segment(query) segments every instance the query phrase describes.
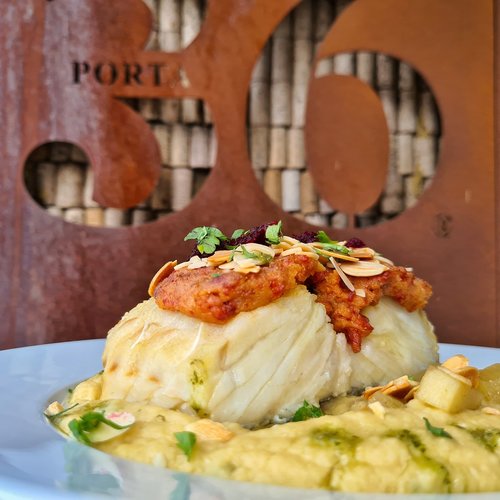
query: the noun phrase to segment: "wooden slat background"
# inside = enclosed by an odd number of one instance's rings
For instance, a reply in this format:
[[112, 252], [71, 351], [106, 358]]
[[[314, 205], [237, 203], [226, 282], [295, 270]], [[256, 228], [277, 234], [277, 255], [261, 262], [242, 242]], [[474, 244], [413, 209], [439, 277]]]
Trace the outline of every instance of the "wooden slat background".
[[[247, 126], [250, 155], [256, 176], [268, 196], [285, 211], [312, 224], [341, 228], [346, 228], [347, 215], [332, 207], [318, 196], [308, 169], [304, 145], [305, 107], [308, 81], [316, 48], [340, 13], [352, 1], [348, 0], [304, 0], [282, 22], [271, 37], [254, 69], [250, 85]], [[185, 208], [210, 174], [214, 163], [217, 145], [209, 108], [197, 99], [135, 100], [127, 101], [149, 123], [160, 145], [162, 160], [161, 177], [153, 193], [142, 203], [128, 210], [100, 207], [92, 198], [92, 172], [83, 152], [70, 144], [58, 143], [46, 145], [34, 152], [27, 166], [27, 185], [36, 200], [53, 215], [74, 223], [110, 227], [142, 224]], [[431, 91], [420, 76], [407, 64], [384, 54], [360, 52], [325, 58], [318, 67], [317, 76], [328, 74], [354, 75], [374, 88], [382, 101], [390, 133], [390, 163], [385, 190], [375, 205], [356, 217], [358, 227], [370, 226], [394, 217], [414, 205], [434, 176], [441, 132], [438, 113]], [[147, 48], [154, 50], [177, 51], [189, 45], [198, 33], [205, 14], [206, 2], [195, 0], [148, 0], [148, 4], [154, 15], [154, 29]]]

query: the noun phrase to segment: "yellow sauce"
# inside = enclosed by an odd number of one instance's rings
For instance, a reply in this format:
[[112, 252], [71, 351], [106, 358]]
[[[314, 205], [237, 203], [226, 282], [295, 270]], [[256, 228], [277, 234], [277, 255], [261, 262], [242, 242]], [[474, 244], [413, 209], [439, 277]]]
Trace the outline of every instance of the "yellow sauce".
[[[100, 380], [98, 375], [75, 388], [70, 404], [80, 403], [54, 423], [69, 436], [68, 423], [96, 407], [101, 411], [128, 411], [136, 417], [136, 423], [123, 434], [94, 446], [103, 451], [123, 458], [178, 470], [237, 480], [310, 488], [321, 488], [341, 491], [414, 493], [419, 492], [452, 493], [461, 492], [500, 491], [500, 416], [477, 410], [451, 414], [431, 408], [416, 400], [400, 407], [372, 409], [355, 404], [356, 398], [339, 400], [326, 411], [341, 414], [329, 415], [300, 422], [290, 422], [256, 430], [248, 430], [235, 423], [218, 424], [175, 410], [169, 410], [149, 404], [133, 403], [118, 400], [98, 401], [98, 397], [86, 399], [81, 396], [94, 396]], [[179, 446], [174, 433], [186, 431], [196, 433], [196, 441], [190, 460]], [[424, 416], [433, 426], [444, 429], [451, 437], [435, 436], [425, 425]]]

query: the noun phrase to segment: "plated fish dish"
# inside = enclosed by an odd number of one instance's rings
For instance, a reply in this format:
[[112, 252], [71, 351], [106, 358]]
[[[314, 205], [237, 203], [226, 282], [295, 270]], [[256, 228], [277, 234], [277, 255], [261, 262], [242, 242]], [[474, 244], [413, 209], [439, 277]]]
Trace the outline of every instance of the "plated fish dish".
[[357, 238], [337, 242], [322, 231], [289, 236], [283, 234], [281, 221], [225, 235], [216, 227], [197, 227], [185, 237], [196, 242], [191, 255], [183, 261], [168, 261], [154, 276], [148, 289], [150, 298], [129, 311], [108, 334], [103, 357], [103, 371], [71, 389], [66, 401], [52, 403], [45, 411], [47, 419], [66, 437], [122, 457], [182, 471], [213, 475], [223, 478], [330, 490], [410, 493], [500, 491], [500, 364], [478, 371], [460, 354], [439, 364], [437, 339], [424, 310], [432, 294], [431, 286], [407, 267], [398, 266]]

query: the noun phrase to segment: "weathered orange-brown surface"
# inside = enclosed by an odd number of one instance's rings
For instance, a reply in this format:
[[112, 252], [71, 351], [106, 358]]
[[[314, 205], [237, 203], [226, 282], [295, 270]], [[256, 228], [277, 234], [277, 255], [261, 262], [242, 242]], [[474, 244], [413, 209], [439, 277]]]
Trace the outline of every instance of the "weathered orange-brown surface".
[[[163, 263], [185, 253], [184, 235], [195, 225], [219, 225], [222, 229], [253, 226], [265, 220], [282, 219], [289, 232], [299, 232], [312, 227], [284, 212], [264, 194], [253, 173], [248, 154], [245, 124], [248, 88], [252, 69], [267, 39], [283, 18], [300, 0], [219, 0], [209, 2], [206, 20], [198, 37], [183, 52], [174, 54], [142, 51], [152, 23], [146, 7], [140, 0], [105, 2], [96, 0], [0, 2], [0, 154], [2, 158], [0, 192], [0, 289], [0, 347], [104, 336], [124, 312], [146, 296], [148, 280]], [[440, 340], [488, 345], [499, 345], [499, 254], [496, 242], [499, 180], [494, 163], [494, 102], [494, 42], [494, 3], [490, 0], [357, 0], [343, 12], [319, 47], [316, 60], [343, 52], [363, 50], [387, 53], [411, 64], [425, 79], [435, 94], [444, 126], [436, 178], [416, 206], [396, 218], [374, 227], [336, 232], [339, 240], [357, 235], [395, 261], [412, 267], [434, 286], [434, 295], [428, 308]], [[107, 206], [128, 207], [146, 197], [158, 178], [160, 155], [146, 123], [116, 97], [188, 97], [204, 98], [212, 111], [218, 142], [218, 156], [212, 173], [192, 203], [182, 211], [138, 228], [105, 229], [76, 226], [48, 216], [28, 195], [23, 184], [23, 165], [30, 152], [44, 142], [63, 139], [80, 145], [92, 162], [95, 175], [94, 198]], [[387, 130], [380, 105], [368, 87], [347, 77], [311, 78], [306, 128], [306, 146], [316, 186], [328, 203], [353, 213], [375, 198], [387, 161]], [[72, 61], [103, 61], [165, 64], [168, 84], [138, 86], [121, 81], [104, 86], [91, 80], [72, 85]], [[184, 71], [190, 83], [179, 77]]]

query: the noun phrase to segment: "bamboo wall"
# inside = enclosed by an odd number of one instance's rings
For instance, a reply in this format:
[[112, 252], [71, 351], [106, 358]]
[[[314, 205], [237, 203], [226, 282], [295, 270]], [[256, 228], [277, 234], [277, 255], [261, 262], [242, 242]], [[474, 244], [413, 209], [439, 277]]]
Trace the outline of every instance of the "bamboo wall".
[[[328, 225], [337, 228], [345, 227], [348, 218], [318, 197], [307, 168], [303, 134], [307, 88], [314, 52], [336, 17], [349, 2], [342, 0], [305, 0], [281, 23], [268, 43], [254, 70], [249, 92], [248, 117], [248, 137], [249, 151], [255, 173], [269, 197], [287, 211], [314, 224]], [[128, 211], [100, 207], [91, 198], [92, 173], [85, 155], [71, 144], [53, 143], [41, 147], [31, 155], [26, 168], [26, 186], [35, 199], [52, 214], [74, 223], [111, 227], [140, 224], [183, 209], [202, 185], [214, 163], [217, 147], [209, 109], [196, 99], [170, 100], [135, 100], [128, 103], [149, 122], [159, 143], [162, 157], [162, 173], [158, 185], [148, 200]], [[316, 76], [332, 73], [354, 75], [372, 86], [381, 98], [390, 133], [391, 154], [385, 191], [374, 207], [357, 217], [358, 226], [372, 225], [396, 215], [414, 204], [434, 175], [440, 136], [439, 119], [431, 92], [412, 68], [385, 55], [359, 52], [355, 54], [343, 54], [320, 62]], [[188, 45], [199, 31], [204, 16], [204, 3], [198, 0], [147, 0], [155, 15], [155, 27], [148, 47], [175, 52]]]

